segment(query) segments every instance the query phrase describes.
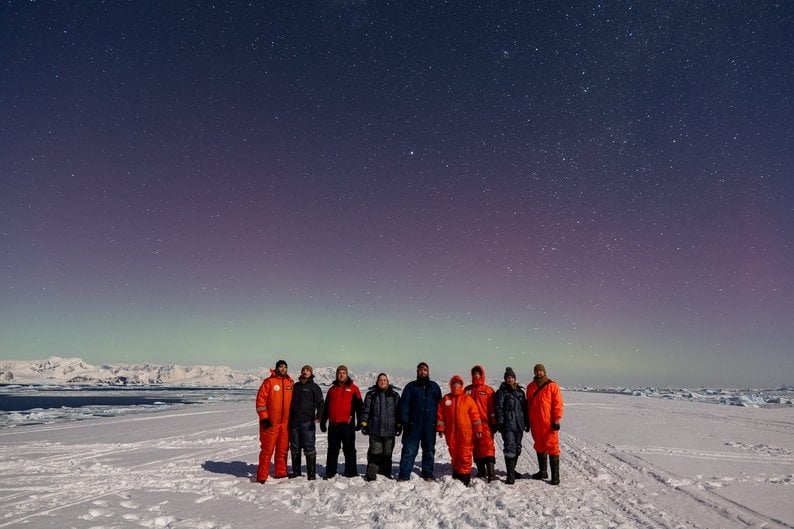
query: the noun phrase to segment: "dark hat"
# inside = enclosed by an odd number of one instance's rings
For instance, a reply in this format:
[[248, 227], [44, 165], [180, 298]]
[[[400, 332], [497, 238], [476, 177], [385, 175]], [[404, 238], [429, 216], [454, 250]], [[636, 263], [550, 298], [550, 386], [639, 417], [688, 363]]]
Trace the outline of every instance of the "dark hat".
[[311, 374], [312, 373], [313, 375], [313, 369], [311, 365], [304, 365], [301, 369], [302, 372], [305, 369], [309, 370]]
[[545, 373], [547, 372], [545, 366], [542, 364], [539, 363], [535, 365], [533, 369], [533, 373], [535, 371], [541, 370]]
[[418, 369], [423, 366], [428, 369], [430, 368], [426, 362], [419, 362], [417, 365], [417, 369]]
[[339, 365], [336, 370], [337, 373], [341, 371], [343, 371], [349, 374], [349, 371], [346, 365]]
[[284, 365], [286, 368], [287, 366], [287, 362], [284, 360], [278, 360], [275, 366], [277, 370], [281, 365]]
[[504, 375], [504, 379], [505, 379], [509, 376], [511, 376], [514, 378], [516, 378], [516, 376], [515, 372], [512, 367], [506, 367]]

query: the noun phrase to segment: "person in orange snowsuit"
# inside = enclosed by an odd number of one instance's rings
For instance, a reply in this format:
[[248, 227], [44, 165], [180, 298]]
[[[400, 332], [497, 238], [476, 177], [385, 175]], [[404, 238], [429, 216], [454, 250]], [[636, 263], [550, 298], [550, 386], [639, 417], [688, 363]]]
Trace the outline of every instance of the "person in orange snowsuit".
[[456, 375], [450, 379], [450, 386], [451, 392], [444, 396], [437, 406], [437, 424], [436, 429], [440, 437], [445, 437], [452, 462], [453, 472], [453, 478], [462, 481], [467, 487], [470, 483], [474, 438], [482, 436], [483, 427], [477, 407], [473, 399], [464, 393], [463, 388], [464, 382], [460, 376]]
[[464, 393], [470, 396], [477, 406], [478, 412], [483, 423], [482, 436], [474, 438], [473, 453], [474, 459], [477, 469], [477, 476], [491, 482], [496, 479], [494, 470], [495, 460], [494, 431], [496, 426], [494, 404], [494, 389], [485, 383], [485, 374], [483, 366], [477, 365], [471, 369], [472, 383], [464, 388]]
[[532, 475], [532, 479], [548, 479], [547, 464], [546, 458], [548, 454], [551, 470], [551, 484], [559, 486], [559, 461], [560, 451], [558, 434], [563, 413], [563, 402], [561, 392], [557, 383], [548, 378], [544, 364], [535, 364], [534, 369], [534, 378], [527, 388], [527, 402], [531, 432], [534, 442], [534, 448], [538, 456], [539, 471]]
[[271, 458], [275, 449], [274, 470], [274, 478], [287, 478], [287, 454], [289, 446], [289, 437], [288, 424], [294, 383], [291, 377], [287, 374], [287, 362], [280, 359], [276, 364], [275, 370], [271, 370], [271, 375], [262, 382], [256, 397], [256, 409], [259, 419], [260, 450], [257, 477], [258, 483], [265, 483], [268, 477]]

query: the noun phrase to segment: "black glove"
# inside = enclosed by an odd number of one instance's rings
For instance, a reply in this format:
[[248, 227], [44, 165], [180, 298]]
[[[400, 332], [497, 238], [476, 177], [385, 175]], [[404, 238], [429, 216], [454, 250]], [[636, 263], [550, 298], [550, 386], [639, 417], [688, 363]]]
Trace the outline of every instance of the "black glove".
[[524, 431], [528, 433], [529, 431], [530, 433], [530, 425], [526, 424], [528, 425], [525, 425], [523, 429], [524, 429]]
[[502, 424], [497, 424], [496, 427], [496, 432], [497, 430], [500, 434], [504, 435], [505, 429], [504, 425]]
[[260, 423], [261, 427], [265, 430], [269, 429], [272, 425], [272, 421], [268, 418], [263, 418], [265, 419], [261, 419]]
[[412, 429], [412, 427], [411, 423], [406, 423], [402, 425], [402, 433], [406, 435], [409, 435]]
[[320, 429], [323, 433], [327, 432], [327, 425], [325, 422], [321, 422], [320, 425]]
[[438, 431], [438, 436], [439, 438], [443, 438], [444, 436], [444, 432], [442, 431]]
[[551, 426], [552, 430], [555, 431], [559, 431], [560, 429], [560, 424], [558, 423], [552, 423]]
[[401, 424], [397, 424], [395, 430], [395, 436], [399, 436], [401, 435], [403, 431], [403, 427]]
[[357, 430], [361, 431], [363, 435], [369, 435], [369, 433], [368, 424], [365, 422], [361, 422], [358, 426]]

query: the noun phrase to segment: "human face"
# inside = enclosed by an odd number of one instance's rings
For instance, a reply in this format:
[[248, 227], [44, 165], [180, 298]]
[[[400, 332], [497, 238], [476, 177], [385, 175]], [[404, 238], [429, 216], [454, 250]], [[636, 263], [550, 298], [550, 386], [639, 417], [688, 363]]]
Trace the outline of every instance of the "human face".
[[474, 380], [478, 380], [482, 379], [482, 374], [479, 370], [475, 370], [473, 374], [473, 378]]
[[535, 377], [540, 378], [541, 378], [546, 376], [546, 372], [542, 369], [538, 368], [539, 369], [535, 369], [534, 373]]
[[377, 382], [377, 386], [381, 389], [385, 389], [388, 387], [389, 383], [388, 379], [386, 376], [382, 375], [378, 377]]
[[507, 383], [510, 385], [515, 385], [516, 381], [516, 379], [514, 376], [508, 375], [505, 379], [506, 383]]
[[348, 375], [347, 371], [341, 370], [336, 372], [336, 380], [340, 382], [340, 383], [344, 383], [348, 379]]
[[277, 368], [276, 370], [279, 375], [280, 376], [284, 377], [287, 373], [287, 366], [283, 364], [280, 364]]
[[429, 368], [423, 365], [417, 368], [417, 376], [420, 377], [428, 377], [429, 375]]
[[458, 380], [456, 380], [451, 383], [451, 387], [453, 390], [457, 390], [461, 388], [462, 388], [463, 384]]
[[312, 372], [307, 368], [303, 368], [301, 371], [301, 377], [304, 378], [309, 378], [312, 374]]

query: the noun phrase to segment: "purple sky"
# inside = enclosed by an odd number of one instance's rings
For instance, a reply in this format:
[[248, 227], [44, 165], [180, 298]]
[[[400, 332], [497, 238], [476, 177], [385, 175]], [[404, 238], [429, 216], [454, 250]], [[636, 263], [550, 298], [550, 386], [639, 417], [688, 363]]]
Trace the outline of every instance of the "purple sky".
[[511, 364], [524, 380], [539, 361], [562, 383], [756, 385], [794, 384], [794, 133], [794, 7], [785, 2], [577, 3], [494, 2], [480, 5], [346, 2], [208, 4], [175, 2], [10, 2], [0, 8], [0, 358], [79, 356], [90, 362], [142, 361], [267, 366], [284, 356], [293, 364], [350, 365], [352, 369], [411, 373], [418, 360], [428, 360], [443, 377], [483, 362], [492, 374]]

